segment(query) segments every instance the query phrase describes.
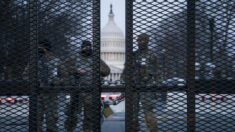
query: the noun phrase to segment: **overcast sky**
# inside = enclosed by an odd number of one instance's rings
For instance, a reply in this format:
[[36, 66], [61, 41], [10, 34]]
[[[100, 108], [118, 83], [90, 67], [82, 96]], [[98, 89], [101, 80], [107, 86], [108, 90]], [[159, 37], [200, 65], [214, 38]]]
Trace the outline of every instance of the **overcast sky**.
[[125, 35], [125, 28], [125, 0], [101, 0], [101, 29], [107, 24], [108, 20], [108, 16], [110, 9], [110, 4], [113, 4], [113, 12], [115, 16], [115, 21], [118, 26], [118, 28], [119, 26]]

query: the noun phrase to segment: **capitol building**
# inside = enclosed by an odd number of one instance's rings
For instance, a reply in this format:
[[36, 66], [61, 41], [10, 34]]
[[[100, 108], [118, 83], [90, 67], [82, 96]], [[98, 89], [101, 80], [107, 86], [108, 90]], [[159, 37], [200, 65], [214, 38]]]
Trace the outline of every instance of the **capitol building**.
[[110, 75], [109, 76], [104, 79], [107, 80], [114, 82], [117, 80], [120, 80], [120, 77], [124, 67], [125, 57], [125, 40], [123, 32], [121, 30], [116, 24], [114, 20], [114, 14], [112, 8], [112, 4], [110, 7], [110, 12], [108, 16], [109, 18], [108, 22], [105, 26], [101, 31], [101, 59], [105, 61], [108, 66], [110, 67], [111, 71]]

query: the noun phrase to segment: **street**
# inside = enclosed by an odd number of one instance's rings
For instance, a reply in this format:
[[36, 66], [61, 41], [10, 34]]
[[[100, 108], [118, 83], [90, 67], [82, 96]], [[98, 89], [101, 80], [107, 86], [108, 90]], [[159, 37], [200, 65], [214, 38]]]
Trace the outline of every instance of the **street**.
[[[235, 95], [224, 95], [214, 96], [218, 98], [227, 96], [226, 100], [210, 100], [209, 96], [205, 94], [205, 99], [201, 98], [201, 94], [196, 101], [196, 131], [202, 131], [206, 129], [207, 131], [220, 132], [230, 132], [235, 131], [235, 115], [233, 111], [235, 110], [234, 105], [235, 107], [233, 96]], [[185, 132], [187, 129], [187, 111], [186, 98], [185, 93], [168, 93], [166, 108], [162, 113], [156, 112], [155, 116], [158, 120], [158, 127], [160, 132], [176, 132]], [[0, 104], [0, 132], [28, 132], [28, 104], [27, 102], [23, 104]], [[106, 119], [105, 118], [101, 128], [103, 132], [125, 132], [125, 100], [119, 104], [115, 106], [110, 106], [115, 113]], [[57, 125], [59, 129], [59, 132], [65, 132], [64, 125], [64, 121], [66, 117], [64, 114], [64, 110], [65, 106], [64, 98], [61, 97], [58, 111], [59, 115], [59, 119]], [[146, 129], [146, 123], [145, 125], [143, 110], [140, 110], [139, 115], [139, 122], [141, 127], [141, 131], [149, 132]], [[75, 132], [80, 132], [82, 128], [81, 122], [78, 122]], [[46, 127], [45, 124], [44, 122], [44, 127]]]

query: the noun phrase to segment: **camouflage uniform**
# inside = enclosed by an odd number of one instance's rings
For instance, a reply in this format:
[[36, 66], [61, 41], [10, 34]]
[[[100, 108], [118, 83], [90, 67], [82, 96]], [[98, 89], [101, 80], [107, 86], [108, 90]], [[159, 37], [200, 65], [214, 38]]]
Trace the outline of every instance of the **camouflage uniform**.
[[[94, 125], [92, 121], [93, 119], [94, 121], [94, 106], [92, 93], [73, 93], [70, 98], [70, 102], [67, 106], [65, 114], [67, 115], [67, 118], [65, 122], [65, 127], [68, 131], [72, 131], [76, 128], [78, 121], [78, 114], [81, 114], [82, 110], [82, 108], [84, 108], [84, 112], [83, 129], [86, 130], [92, 130]], [[92, 66], [93, 62], [92, 60], [92, 56], [85, 56], [81, 55], [78, 57], [74, 57], [76, 56], [71, 57], [66, 63], [70, 64], [69, 68], [71, 69], [69, 75], [71, 79], [72, 77], [74, 81], [71, 82], [72, 85], [78, 85], [82, 87], [84, 87], [91, 88], [93, 83], [92, 80]], [[100, 71], [101, 76], [107, 76], [110, 72], [110, 70], [108, 66], [101, 60], [101, 67]], [[84, 74], [79, 74], [76, 72], [76, 68], [80, 68], [87, 71], [89, 71]]]
[[[132, 61], [131, 68], [134, 68], [134, 74], [133, 79], [135, 84], [133, 85], [135, 86], [142, 89], [146, 87], [147, 86], [152, 86], [156, 83], [159, 85], [162, 80], [161, 78], [162, 74], [158, 71], [157, 58], [156, 54], [151, 50], [147, 48], [143, 49], [138, 49], [138, 50], [134, 52], [134, 60]], [[147, 126], [147, 129], [151, 131], [152, 132], [156, 132], [157, 130], [157, 121], [156, 116], [154, 110], [160, 111], [164, 109], [159, 107], [155, 104], [162, 100], [164, 105], [166, 98], [166, 93], [161, 92], [163, 93], [157, 92], [159, 93], [151, 92], [136, 92], [132, 94], [132, 99], [136, 101], [133, 104], [133, 119], [135, 126], [135, 131], [139, 131], [139, 121], [138, 116], [140, 109], [140, 102], [142, 105], [141, 109], [142, 108], [144, 112], [145, 118], [145, 122]], [[125, 80], [126, 68], [125, 68], [121, 77], [121, 79]]]
[[[41, 93], [38, 97], [38, 117], [39, 121], [38, 132], [42, 132], [43, 130], [42, 125], [43, 127], [43, 118], [45, 113], [46, 119], [47, 132], [56, 132], [57, 130], [57, 125], [56, 125], [58, 118], [58, 111], [57, 113], [58, 107], [58, 103], [57, 94], [55, 93], [51, 93], [47, 94], [45, 93]], [[48, 86], [54, 86], [59, 84], [58, 71], [59, 59], [51, 55], [47, 57], [45, 55], [41, 57], [40, 57], [38, 61], [38, 79], [39, 87]], [[28, 76], [29, 72], [30, 74], [29, 67], [30, 66], [27, 66], [23, 74], [24, 79], [29, 79]]]

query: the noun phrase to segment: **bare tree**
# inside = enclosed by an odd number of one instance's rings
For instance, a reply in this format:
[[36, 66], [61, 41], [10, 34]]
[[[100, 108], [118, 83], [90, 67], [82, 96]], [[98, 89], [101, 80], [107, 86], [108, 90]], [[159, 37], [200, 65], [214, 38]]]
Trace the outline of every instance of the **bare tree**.
[[[1, 80], [16, 79], [20, 79], [25, 66], [28, 62], [30, 54], [29, 49], [29, 40], [30, 36], [29, 32], [29, 5], [28, 1], [24, 0], [9, 0], [5, 1], [1, 1], [0, 4], [0, 54], [1, 52], [0, 61], [0, 72]], [[69, 53], [66, 50], [68, 43], [66, 40], [65, 33], [70, 31], [72, 26], [68, 17], [69, 13], [65, 8], [62, 12], [63, 7], [58, 7], [59, 3], [55, 0], [48, 0], [50, 1], [43, 0], [39, 0], [38, 3], [38, 26], [39, 40], [44, 39], [48, 39], [52, 42], [52, 46], [54, 50], [55, 54], [59, 55], [60, 54], [64, 55]], [[56, 8], [60, 8], [59, 13], [57, 12]]]
[[[219, 1], [210, 1], [202, 0], [196, 2], [196, 38], [196, 61], [200, 66], [200, 70], [195, 73], [203, 79], [207, 73], [208, 66], [212, 68], [215, 66], [214, 75], [221, 78], [228, 77], [234, 77], [234, 71], [232, 61], [232, 56], [234, 51], [227, 49], [234, 48], [234, 32], [235, 30], [233, 25], [235, 17], [235, 11], [234, 1], [227, 0]], [[185, 77], [186, 69], [186, 61], [187, 29], [186, 31], [187, 21], [186, 23], [187, 17], [186, 10], [176, 14], [169, 12], [169, 17], [161, 21], [161, 25], [157, 27], [155, 35], [155, 39], [157, 43], [159, 53], [162, 49], [166, 49], [165, 56], [165, 64], [167, 77], [169, 78], [177, 76], [178, 77]]]

